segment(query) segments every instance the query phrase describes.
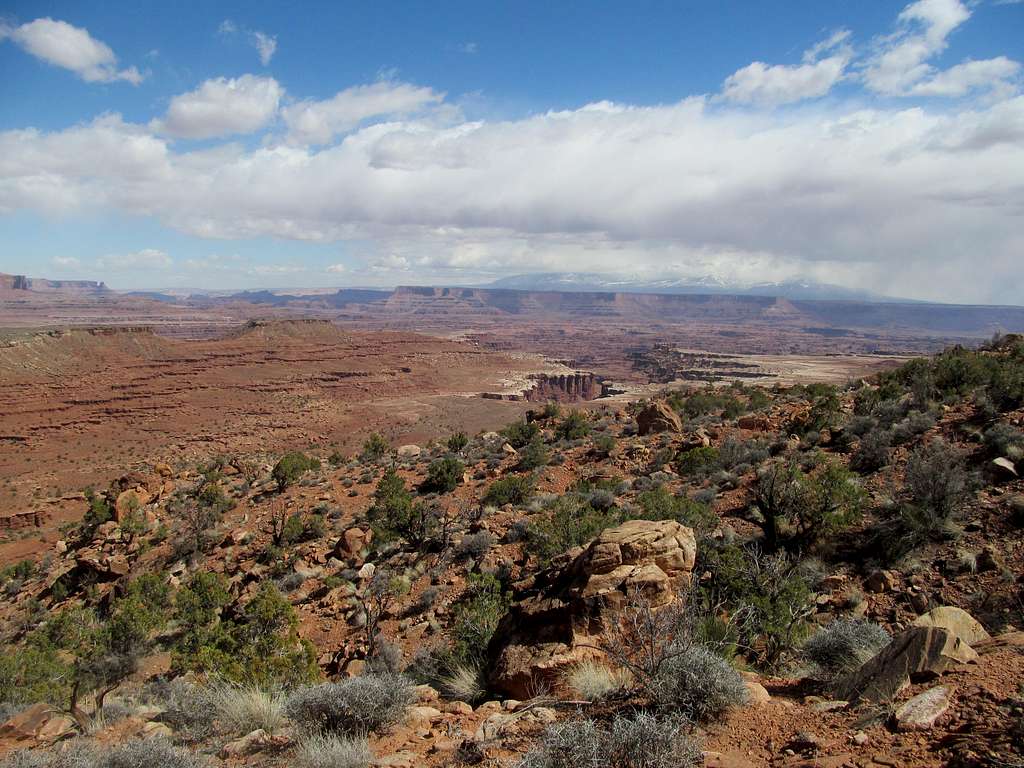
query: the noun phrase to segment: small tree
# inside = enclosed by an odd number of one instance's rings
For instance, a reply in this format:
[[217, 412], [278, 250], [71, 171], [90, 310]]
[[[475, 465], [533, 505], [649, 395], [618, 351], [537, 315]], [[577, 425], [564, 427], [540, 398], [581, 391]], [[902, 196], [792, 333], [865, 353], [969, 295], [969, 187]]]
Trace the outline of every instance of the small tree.
[[279, 490], [283, 492], [288, 486], [294, 484], [304, 474], [308, 471], [321, 468], [319, 459], [311, 458], [300, 452], [290, 452], [281, 458], [274, 467], [272, 471], [272, 477], [277, 482]]
[[905, 472], [904, 489], [907, 499], [903, 509], [904, 522], [914, 531], [927, 536], [933, 536], [947, 531], [959, 504], [967, 495], [969, 478], [963, 466], [962, 454], [937, 437], [914, 450], [908, 458]]
[[462, 481], [465, 467], [461, 461], [449, 456], [434, 461], [429, 465], [426, 479], [422, 486], [423, 491], [431, 491], [439, 493], [451, 493]]
[[571, 410], [555, 428], [555, 434], [559, 439], [570, 440], [575, 440], [584, 438], [589, 434], [591, 429], [590, 424], [585, 414], [578, 410]]
[[448, 450], [453, 453], [457, 454], [464, 450], [469, 445], [469, 438], [465, 432], [460, 431], [451, 435], [447, 441]]
[[360, 457], [364, 462], [373, 462], [382, 458], [388, 454], [390, 450], [390, 445], [382, 435], [377, 432], [373, 432], [364, 443]]
[[550, 461], [550, 453], [539, 434], [529, 441], [519, 452], [519, 459], [515, 468], [520, 471], [532, 471], [548, 465]]
[[755, 491], [754, 501], [761, 515], [760, 523], [765, 534], [765, 547], [772, 552], [779, 546], [785, 527], [796, 545], [810, 545], [816, 543], [821, 537], [853, 522], [860, 516], [865, 496], [863, 490], [855, 483], [853, 475], [838, 462], [828, 462], [812, 476], [806, 475], [793, 463], [774, 462], [759, 473]]

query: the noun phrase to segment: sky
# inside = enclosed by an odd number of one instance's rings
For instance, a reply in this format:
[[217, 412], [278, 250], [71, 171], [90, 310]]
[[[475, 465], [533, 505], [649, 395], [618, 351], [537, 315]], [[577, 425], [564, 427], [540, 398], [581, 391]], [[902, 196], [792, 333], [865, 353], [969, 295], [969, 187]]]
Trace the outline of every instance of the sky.
[[918, 0], [914, 2], [835, 0], [623, 2], [303, 2], [0, 2], [0, 272], [64, 279], [95, 279], [123, 289], [315, 288], [412, 284], [472, 285], [519, 273], [582, 272], [644, 280], [710, 277], [739, 285], [803, 279], [909, 298], [966, 303], [1024, 304], [1024, 0]]

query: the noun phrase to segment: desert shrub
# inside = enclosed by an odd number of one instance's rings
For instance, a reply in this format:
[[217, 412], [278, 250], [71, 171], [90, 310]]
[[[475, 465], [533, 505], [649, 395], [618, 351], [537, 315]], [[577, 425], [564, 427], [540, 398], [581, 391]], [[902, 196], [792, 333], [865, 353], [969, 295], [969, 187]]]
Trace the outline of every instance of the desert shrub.
[[390, 445], [386, 439], [378, 432], [372, 432], [363, 444], [360, 459], [365, 462], [372, 462], [377, 461], [387, 455], [390, 451]]
[[206, 693], [206, 698], [216, 711], [219, 722], [233, 733], [244, 735], [261, 728], [271, 735], [279, 731], [285, 722], [284, 709], [284, 696], [279, 692], [263, 689], [254, 685], [243, 685], [224, 682], [217, 682], [212, 685]]
[[1005, 422], [998, 422], [984, 432], [983, 441], [990, 454], [999, 457], [1006, 457], [1014, 461], [1019, 461], [1024, 455], [1024, 432], [1017, 428]]
[[498, 507], [508, 504], [519, 506], [528, 502], [533, 492], [533, 482], [531, 478], [522, 476], [508, 476], [496, 480], [488, 489], [481, 501], [486, 505], [492, 505]]
[[531, 422], [520, 421], [511, 423], [501, 430], [500, 433], [513, 448], [519, 449], [530, 443], [534, 438], [539, 437], [540, 431], [538, 424]]
[[408, 679], [400, 675], [388, 674], [373, 674], [360, 676], [339, 681], [299, 687], [288, 696], [285, 706], [286, 714], [302, 729], [308, 733], [322, 733], [353, 737], [363, 737], [372, 732], [379, 732], [401, 721], [410, 705], [415, 701], [415, 693]]
[[917, 436], [931, 429], [936, 423], [936, 417], [929, 412], [919, 411], [912, 411], [901, 421], [892, 426], [891, 432], [894, 444], [902, 444], [908, 442]]
[[221, 611], [231, 599], [221, 575], [197, 573], [188, 586], [179, 591], [177, 598], [177, 613], [182, 633], [172, 655], [172, 667], [180, 671], [192, 669], [217, 675], [226, 681], [268, 688], [299, 684], [316, 678], [319, 674], [312, 645], [297, 635], [298, 619], [291, 605], [272, 582], [264, 581], [250, 602], [237, 612], [233, 620], [219, 621]]
[[373, 757], [365, 738], [348, 738], [332, 734], [313, 733], [306, 736], [299, 742], [295, 755], [296, 764], [302, 768], [368, 768]]
[[12, 753], [0, 763], [3, 768], [198, 768], [207, 764], [193, 753], [175, 747], [167, 740], [160, 737], [132, 741], [116, 746], [100, 749], [89, 743], [73, 742], [63, 750], [48, 753], [23, 751]]
[[828, 461], [812, 474], [806, 474], [793, 464], [776, 461], [759, 472], [754, 501], [761, 516], [759, 522], [765, 534], [765, 545], [770, 550], [776, 549], [785, 538], [797, 546], [814, 544], [822, 537], [855, 522], [860, 516], [866, 496], [852, 474], [839, 462]]
[[169, 680], [163, 677], [159, 677], [147, 683], [142, 692], [143, 701], [157, 704], [162, 710], [155, 720], [164, 723], [174, 731], [176, 739], [186, 743], [195, 743], [203, 741], [213, 733], [213, 714], [205, 691], [195, 684], [183, 678], [176, 678]]
[[681, 453], [675, 459], [674, 466], [677, 472], [682, 476], [700, 475], [717, 467], [719, 459], [719, 452], [717, 448], [709, 446], [694, 447]]
[[452, 621], [448, 631], [452, 640], [452, 655], [454, 663], [476, 668], [483, 661], [487, 646], [499, 622], [509, 608], [510, 597], [501, 582], [491, 573], [470, 574], [465, 590], [452, 608]]
[[487, 531], [482, 531], [472, 534], [467, 534], [463, 536], [456, 548], [456, 557], [463, 559], [478, 559], [487, 553], [493, 544], [494, 540], [493, 536]]
[[595, 509], [601, 511], [606, 511], [615, 506], [616, 500], [615, 494], [611, 491], [603, 488], [597, 488], [587, 493], [585, 497], [588, 504]]
[[890, 636], [883, 627], [868, 621], [856, 619], [838, 619], [821, 629], [809, 638], [803, 647], [804, 654], [828, 674], [833, 675], [855, 669], [872, 657], [890, 641]]
[[728, 662], [705, 646], [695, 644], [687, 647], [663, 663], [651, 683], [651, 693], [655, 702], [665, 709], [677, 711], [698, 722], [706, 722], [718, 717], [730, 709], [744, 704], [747, 699], [747, 689], [741, 676]]
[[94, 490], [90, 487], [85, 490], [86, 500], [89, 506], [83, 518], [82, 524], [83, 528], [87, 534], [91, 534], [98, 526], [113, 519], [113, 509], [105, 496], [101, 494], [96, 494]]
[[394, 468], [389, 468], [379, 482], [374, 495], [374, 501], [367, 513], [367, 517], [376, 538], [380, 543], [387, 543], [401, 537], [414, 546], [421, 546], [439, 532], [440, 522], [440, 511], [432, 505], [421, 502], [414, 502], [411, 492], [405, 487], [405, 482], [397, 473]]
[[557, 438], [565, 440], [579, 440], [589, 435], [591, 428], [589, 421], [583, 412], [576, 410], [571, 410], [556, 426], [554, 431]]
[[724, 612], [728, 617], [727, 634], [734, 634], [737, 640], [749, 649], [756, 649], [757, 661], [764, 666], [773, 667], [785, 652], [796, 647], [806, 636], [813, 611], [810, 588], [801, 564], [783, 553], [765, 554], [755, 547], [744, 547], [731, 543], [706, 540], [698, 550], [698, 561], [695, 571], [708, 574], [695, 597], [706, 611]]
[[465, 468], [463, 463], [453, 457], [445, 457], [434, 461], [429, 465], [426, 478], [423, 484], [423, 490], [439, 493], [451, 493], [462, 481]]
[[487, 689], [483, 666], [474, 666], [457, 662], [449, 662], [446, 666], [448, 671], [438, 677], [437, 683], [441, 691], [447, 698], [470, 703], [475, 703], [483, 699], [486, 695]]
[[699, 533], [705, 533], [717, 526], [718, 519], [706, 505], [682, 495], [674, 495], [660, 485], [638, 495], [637, 500], [642, 510], [642, 514], [633, 516], [651, 520], [674, 520], [692, 528]]
[[877, 429], [868, 432], [861, 437], [857, 448], [851, 458], [850, 465], [854, 470], [863, 473], [868, 473], [876, 471], [888, 465], [890, 461], [892, 437], [888, 431]]
[[518, 461], [515, 468], [520, 471], [531, 471], [548, 465], [550, 461], [550, 454], [542, 438], [538, 434], [528, 442], [525, 446], [520, 449]]
[[914, 450], [907, 459], [904, 478], [904, 493], [907, 499], [901, 510], [904, 524], [911, 532], [923, 536], [933, 536], [946, 533], [958, 506], [967, 496], [969, 478], [964, 468], [961, 454], [942, 440], [937, 438]]
[[446, 443], [448, 450], [455, 454], [459, 453], [469, 445], [469, 438], [465, 432], [460, 431], [450, 435]]
[[298, 481], [301, 476], [309, 471], [319, 469], [321, 464], [318, 459], [309, 457], [300, 452], [290, 452], [281, 458], [274, 467], [271, 474], [281, 491]]
[[574, 691], [585, 700], [595, 702], [606, 699], [621, 691], [627, 685], [628, 677], [622, 670], [614, 669], [608, 665], [592, 659], [588, 659], [580, 662], [572, 667], [566, 674], [565, 681], [569, 688]]
[[632, 715], [616, 715], [609, 726], [603, 726], [588, 718], [571, 719], [549, 726], [535, 746], [515, 764], [515, 768], [691, 768], [704, 762], [701, 747], [689, 737], [689, 723], [683, 718], [659, 717], [647, 712], [639, 712]]
[[730, 470], [745, 465], [757, 465], [769, 458], [769, 451], [765, 442], [757, 439], [743, 440], [730, 436], [719, 446], [717, 465], [723, 469]]
[[611, 435], [605, 434], [594, 439], [594, 453], [601, 457], [609, 457], [615, 448], [615, 438]]
[[549, 513], [541, 519], [532, 523], [528, 529], [526, 548], [527, 552], [535, 556], [543, 563], [549, 562], [553, 557], [574, 547], [584, 544], [599, 534], [602, 530], [621, 522], [621, 518], [615, 509], [602, 511], [595, 509], [578, 494], [569, 494], [558, 499]]

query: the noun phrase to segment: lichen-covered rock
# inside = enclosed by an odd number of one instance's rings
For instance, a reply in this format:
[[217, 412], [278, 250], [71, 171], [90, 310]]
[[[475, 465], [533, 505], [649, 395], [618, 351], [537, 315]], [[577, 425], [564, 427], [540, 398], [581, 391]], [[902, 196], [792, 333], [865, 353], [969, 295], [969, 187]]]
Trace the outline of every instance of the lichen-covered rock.
[[583, 550], [523, 585], [517, 600], [500, 622], [489, 649], [492, 686], [514, 698], [527, 699], [543, 685], [557, 685], [563, 672], [574, 663], [598, 653], [591, 647], [609, 617], [622, 608], [631, 592], [639, 591], [656, 607], [673, 602], [690, 578], [696, 556], [696, 544], [693, 531], [677, 522], [634, 520], [603, 532]]
[[907, 701], [896, 710], [894, 717], [897, 729], [902, 731], [917, 730], [927, 730], [933, 727], [938, 719], [947, 711], [951, 701], [952, 690], [950, 686], [943, 685], [928, 689]]

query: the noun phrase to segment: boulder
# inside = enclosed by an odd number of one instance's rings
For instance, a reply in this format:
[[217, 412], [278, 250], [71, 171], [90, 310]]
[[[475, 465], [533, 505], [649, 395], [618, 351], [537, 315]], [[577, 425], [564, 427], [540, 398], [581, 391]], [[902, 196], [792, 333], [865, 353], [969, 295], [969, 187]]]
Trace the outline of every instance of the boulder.
[[971, 646], [978, 642], [990, 639], [990, 635], [976, 619], [964, 610], [953, 606], [942, 606], [933, 609], [916, 619], [912, 624], [917, 627], [939, 627], [951, 631], [964, 642]]
[[150, 493], [144, 488], [140, 486], [133, 489], [129, 489], [122, 492], [118, 495], [115, 502], [114, 519], [119, 523], [123, 521], [127, 515], [134, 511], [137, 511], [149, 503], [152, 497]]
[[892, 571], [882, 570], [874, 570], [867, 578], [864, 583], [864, 586], [867, 591], [874, 593], [881, 593], [896, 590], [899, 585], [899, 579]]
[[898, 730], [902, 731], [917, 730], [927, 730], [933, 727], [938, 718], [946, 712], [950, 704], [952, 693], [951, 686], [942, 685], [927, 690], [913, 697], [898, 708], [893, 716]]
[[926, 626], [911, 628], [896, 636], [886, 647], [856, 670], [840, 679], [836, 687], [837, 698], [855, 703], [860, 700], [875, 702], [889, 701], [915, 679], [927, 679], [940, 674], [952, 666], [976, 661], [979, 655], [954, 633], [941, 627]]
[[75, 721], [67, 715], [56, 711], [46, 703], [37, 703], [13, 716], [0, 726], [0, 740], [16, 742], [34, 742], [51, 743], [72, 736], [77, 732]]
[[263, 729], [257, 729], [224, 745], [220, 751], [219, 756], [224, 759], [248, 756], [265, 750], [269, 748], [278, 748], [284, 746], [288, 743], [288, 739], [282, 736], [276, 737], [269, 734]]
[[557, 686], [568, 667], [598, 653], [592, 647], [608, 620], [626, 604], [629, 595], [638, 590], [656, 607], [672, 603], [689, 580], [697, 554], [693, 531], [675, 521], [632, 520], [603, 532], [584, 549], [561, 559], [560, 564], [538, 574], [517, 595], [514, 603], [500, 622], [488, 650], [493, 688], [517, 699], [527, 699], [542, 686]]
[[771, 430], [771, 423], [767, 416], [759, 414], [751, 414], [740, 417], [736, 424], [742, 429], [753, 431], [765, 432]]
[[401, 445], [397, 450], [397, 455], [401, 458], [416, 458], [420, 456], [422, 450], [419, 445], [411, 444]]
[[682, 428], [682, 423], [678, 414], [664, 402], [652, 402], [643, 409], [637, 416], [638, 431], [641, 436], [661, 432], [680, 432]]

